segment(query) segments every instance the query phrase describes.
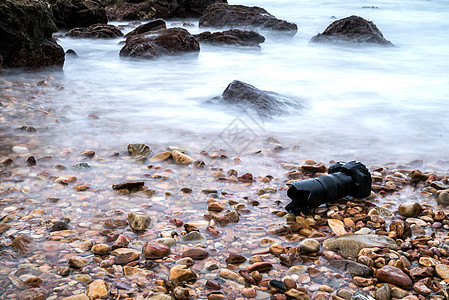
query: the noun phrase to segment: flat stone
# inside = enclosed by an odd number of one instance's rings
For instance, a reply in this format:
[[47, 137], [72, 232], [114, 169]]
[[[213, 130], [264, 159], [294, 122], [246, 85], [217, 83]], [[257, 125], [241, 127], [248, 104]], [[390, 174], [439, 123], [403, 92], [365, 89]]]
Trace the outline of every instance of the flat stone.
[[206, 237], [201, 233], [197, 231], [193, 231], [184, 235], [179, 238], [179, 243], [184, 243], [201, 242], [206, 241]]
[[34, 239], [31, 237], [24, 234], [19, 234], [12, 242], [12, 247], [14, 251], [20, 254], [29, 253], [34, 249]]
[[238, 254], [231, 254], [225, 259], [226, 263], [233, 264], [239, 264], [243, 263], [247, 260], [246, 257], [243, 256]]
[[182, 257], [189, 257], [193, 259], [194, 260], [202, 260], [208, 257], [209, 256], [209, 252], [206, 250], [202, 248], [196, 247], [184, 251], [182, 254]]
[[75, 268], [81, 268], [87, 265], [89, 262], [86, 258], [79, 256], [74, 256], [70, 258], [68, 262], [69, 266]]
[[115, 264], [121, 265], [125, 265], [140, 258], [140, 252], [134, 249], [126, 248], [118, 248], [113, 251], [112, 254], [117, 256], [116, 257]]
[[349, 257], [356, 258], [360, 250], [364, 248], [382, 247], [386, 247], [392, 249], [396, 249], [397, 247], [395, 242], [393, 239], [383, 236], [372, 234], [348, 234], [329, 238], [323, 242], [323, 247], [328, 250], [339, 250], [342, 255], [347, 258]]
[[354, 261], [348, 260], [334, 260], [329, 262], [329, 266], [335, 268], [341, 272], [344, 273], [348, 274], [352, 276], [358, 276], [367, 277], [371, 275], [372, 271], [369, 267], [360, 263]]

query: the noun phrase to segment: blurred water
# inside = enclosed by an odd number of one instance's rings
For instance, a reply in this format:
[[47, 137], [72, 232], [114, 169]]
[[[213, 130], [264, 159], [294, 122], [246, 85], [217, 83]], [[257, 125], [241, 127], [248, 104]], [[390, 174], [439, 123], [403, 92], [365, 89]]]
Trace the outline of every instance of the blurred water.
[[[64, 109], [67, 121], [48, 137], [50, 143], [61, 146], [79, 145], [89, 137], [107, 145], [133, 142], [195, 144], [200, 150], [212, 143], [224, 142], [220, 135], [239, 116], [240, 127], [251, 127], [246, 140], [262, 141], [268, 136], [274, 136], [287, 146], [299, 145], [298, 157], [322, 160], [357, 159], [382, 162], [392, 160], [402, 162], [418, 159], [433, 162], [447, 158], [449, 125], [447, 101], [449, 97], [449, 34], [449, 1], [277, 1], [258, 1], [244, 0], [230, 4], [258, 5], [277, 17], [296, 23], [299, 29], [297, 35], [291, 39], [269, 34], [259, 50], [201, 45], [199, 57], [170, 58], [153, 61], [130, 61], [119, 58], [120, 43], [124, 39], [99, 40], [60, 38], [59, 44], [78, 53], [79, 59], [67, 58], [63, 74], [53, 75], [63, 82], [64, 90], [53, 93], [52, 105]], [[258, 87], [300, 99], [306, 108], [259, 124], [239, 111], [207, 106], [203, 102], [222, 93], [228, 84], [236, 78]], [[388, 40], [395, 44], [396, 48], [368, 47], [342, 47], [307, 44], [313, 35], [323, 31], [333, 20], [356, 14], [374, 22]], [[195, 27], [184, 27], [192, 33], [199, 33], [198, 20], [189, 20]], [[88, 114], [98, 115], [98, 121], [87, 118]], [[170, 27], [180, 21], [168, 21]]]

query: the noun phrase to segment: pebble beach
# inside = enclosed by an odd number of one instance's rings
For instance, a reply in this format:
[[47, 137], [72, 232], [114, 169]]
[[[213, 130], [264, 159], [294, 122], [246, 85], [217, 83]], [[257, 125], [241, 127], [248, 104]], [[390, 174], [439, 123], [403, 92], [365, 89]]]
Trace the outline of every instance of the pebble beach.
[[[344, 198], [297, 215], [288, 214], [284, 208], [289, 202], [286, 192], [291, 182], [325, 175], [331, 161], [315, 161], [300, 155], [297, 146], [285, 146], [274, 137], [255, 142], [248, 153], [237, 155], [231, 150], [212, 146], [202, 150], [195, 142], [164, 144], [153, 141], [133, 142], [112, 146], [99, 143], [94, 136], [75, 135], [72, 147], [59, 147], [45, 143], [61, 127], [77, 125], [65, 121], [64, 111], [51, 108], [47, 95], [65, 87], [57, 80], [50, 76], [30, 81], [0, 81], [0, 131], [2, 135], [0, 154], [0, 299], [305, 299], [449, 299], [447, 284], [449, 277], [449, 245], [446, 240], [449, 227], [449, 186], [448, 162], [443, 160], [430, 164], [417, 160], [402, 164], [380, 161], [367, 164], [373, 180], [371, 195], [364, 199]], [[102, 119], [93, 113], [85, 116], [94, 125]]]

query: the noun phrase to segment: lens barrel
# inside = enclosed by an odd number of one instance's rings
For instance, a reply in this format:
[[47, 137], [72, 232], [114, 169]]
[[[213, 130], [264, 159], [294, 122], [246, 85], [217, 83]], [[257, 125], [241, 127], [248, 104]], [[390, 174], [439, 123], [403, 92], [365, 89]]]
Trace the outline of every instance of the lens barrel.
[[292, 200], [286, 207], [286, 210], [297, 215], [302, 211], [320, 206], [321, 204], [325, 203], [348, 196], [363, 198], [368, 196], [371, 191], [371, 177], [367, 168], [360, 162], [351, 161], [345, 164], [341, 163], [335, 163], [329, 167], [329, 175], [323, 176], [313, 179], [309, 179], [293, 182], [287, 193], [288, 197]]

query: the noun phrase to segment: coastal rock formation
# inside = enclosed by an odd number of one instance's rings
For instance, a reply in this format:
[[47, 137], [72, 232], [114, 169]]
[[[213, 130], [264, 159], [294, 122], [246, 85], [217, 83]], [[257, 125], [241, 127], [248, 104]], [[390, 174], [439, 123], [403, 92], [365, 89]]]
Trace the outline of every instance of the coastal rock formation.
[[373, 22], [368, 21], [361, 17], [357, 16], [352, 16], [335, 21], [326, 28], [324, 32], [313, 37], [310, 42], [313, 43], [354, 43], [358, 44], [363, 43], [368, 43], [389, 46], [394, 46], [391, 42], [385, 39], [380, 31]]
[[172, 18], [176, 17], [181, 18], [189, 17], [196, 18], [200, 17], [206, 8], [210, 5], [216, 3], [226, 3], [226, 0], [127, 0], [123, 1], [119, 0], [112, 0], [107, 3], [106, 9], [109, 20], [147, 20], [155, 18]]
[[226, 28], [232, 28], [236, 27], [245, 29], [249, 28], [250, 29], [258, 28], [259, 29], [276, 31], [293, 37], [297, 31], [297, 25], [283, 20], [280, 20], [268, 13], [265, 9], [258, 7], [251, 7], [240, 5], [230, 5], [218, 3], [208, 7], [204, 12], [199, 22], [199, 27]]
[[50, 4], [53, 12], [55, 25], [59, 28], [87, 27], [91, 25], [101, 23], [106, 24], [108, 20], [106, 15], [106, 11], [99, 1], [95, 0], [47, 0]]
[[253, 31], [248, 31], [237, 29], [233, 29], [221, 32], [216, 32], [212, 33], [208, 31], [195, 35], [199, 42], [221, 45], [233, 45], [255, 47], [260, 47], [259, 44], [264, 42], [265, 38], [261, 35]]
[[128, 38], [125, 45], [120, 52], [120, 56], [125, 57], [136, 58], [155, 59], [155, 58], [167, 55], [178, 55], [188, 53], [198, 53], [200, 49], [198, 41], [186, 30], [181, 28], [171, 28], [169, 29], [163, 29], [157, 32], [157, 36], [136, 35]]
[[229, 84], [221, 96], [215, 97], [208, 102], [214, 103], [223, 103], [237, 105], [244, 109], [248, 108], [255, 111], [262, 116], [272, 116], [283, 112], [289, 108], [301, 108], [301, 105], [294, 100], [274, 92], [261, 90], [249, 84], [236, 80]]
[[113, 25], [101, 24], [95, 24], [88, 27], [77, 27], [70, 30], [66, 35], [70, 37], [85, 38], [115, 38], [123, 36], [123, 34], [117, 27]]
[[156, 19], [139, 26], [130, 32], [125, 35], [126, 38], [132, 36], [146, 33], [159, 30], [162, 29], [166, 29], [166, 24], [164, 20], [160, 19]]
[[45, 3], [40, 1], [26, 0], [15, 1], [11, 0], [1, 0], [0, 5], [0, 68], [10, 68], [23, 67], [29, 69], [35, 69], [53, 66], [58, 68], [62, 68], [65, 54], [63, 48], [57, 44], [52, 35], [57, 29], [52, 19], [52, 15], [50, 10]]

